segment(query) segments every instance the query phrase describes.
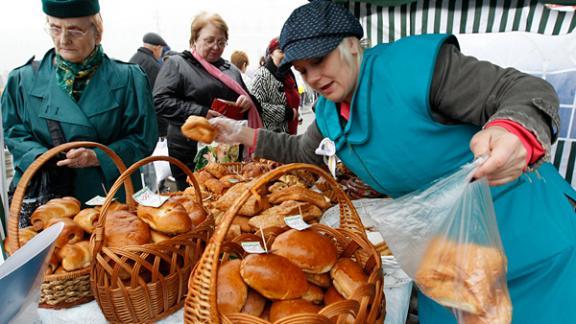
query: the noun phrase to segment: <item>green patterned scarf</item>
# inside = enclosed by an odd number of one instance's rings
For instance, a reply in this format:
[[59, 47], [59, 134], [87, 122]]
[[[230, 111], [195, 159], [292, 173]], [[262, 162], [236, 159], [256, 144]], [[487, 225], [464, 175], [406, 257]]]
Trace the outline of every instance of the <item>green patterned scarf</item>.
[[57, 71], [56, 70], [57, 85], [61, 88], [76, 101], [78, 101], [94, 73], [101, 64], [104, 55], [101, 45], [97, 45], [93, 52], [81, 63], [74, 63], [64, 60], [58, 53], [55, 60]]

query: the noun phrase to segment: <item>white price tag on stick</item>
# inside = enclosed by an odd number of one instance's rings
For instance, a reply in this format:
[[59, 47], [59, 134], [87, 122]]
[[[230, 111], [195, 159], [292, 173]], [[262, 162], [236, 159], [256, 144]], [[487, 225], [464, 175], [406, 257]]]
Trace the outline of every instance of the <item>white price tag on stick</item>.
[[244, 250], [248, 253], [257, 254], [261, 254], [266, 253], [266, 250], [261, 246], [260, 242], [254, 241], [250, 241], [246, 242], [241, 242], [241, 245]]
[[311, 227], [311, 225], [306, 223], [303, 219], [302, 215], [291, 215], [293, 216], [288, 216], [284, 217], [284, 221], [286, 224], [288, 226], [299, 231], [301, 231]]
[[[106, 197], [103, 197], [98, 195], [85, 202], [86, 205], [93, 206], [101, 206], [104, 204]], [[117, 198], [113, 198], [114, 201]]]
[[141, 205], [145, 206], [158, 208], [166, 201], [170, 198], [167, 196], [163, 196], [153, 193], [148, 187], [144, 187], [133, 195], [134, 200]]

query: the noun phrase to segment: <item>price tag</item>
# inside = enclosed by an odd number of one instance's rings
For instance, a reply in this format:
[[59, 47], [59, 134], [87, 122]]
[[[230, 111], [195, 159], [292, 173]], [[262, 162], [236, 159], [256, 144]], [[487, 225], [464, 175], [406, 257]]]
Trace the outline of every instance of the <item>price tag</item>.
[[227, 179], [228, 182], [234, 184], [238, 183], [241, 181], [238, 179], [234, 178], [231, 178]]
[[336, 166], [337, 162], [336, 153], [336, 147], [334, 142], [328, 138], [324, 138], [319, 145], [315, 150], [315, 154], [323, 156], [323, 159], [333, 177], [336, 178]]
[[302, 231], [312, 226], [308, 224], [302, 219], [304, 218], [300, 215], [294, 215], [292, 216], [288, 216], [284, 217], [284, 222], [290, 227], [299, 231]]
[[[104, 204], [106, 197], [103, 197], [98, 195], [85, 202], [86, 205], [93, 206], [101, 206]], [[117, 198], [113, 198], [114, 201]]]
[[266, 250], [261, 246], [260, 242], [253, 241], [250, 241], [246, 242], [241, 242], [242, 247], [247, 253], [260, 254], [266, 253]]
[[151, 207], [155, 207], [155, 208], [159, 207], [170, 198], [167, 196], [163, 196], [153, 193], [148, 187], [144, 187], [133, 195], [134, 200], [141, 205]]

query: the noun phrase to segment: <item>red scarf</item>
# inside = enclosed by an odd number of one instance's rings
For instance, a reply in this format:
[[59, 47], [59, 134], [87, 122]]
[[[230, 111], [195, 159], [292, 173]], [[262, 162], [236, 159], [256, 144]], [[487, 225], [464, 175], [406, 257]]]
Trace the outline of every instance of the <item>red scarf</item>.
[[239, 83], [208, 62], [203, 58], [197, 54], [195, 50], [192, 50], [191, 53], [194, 57], [204, 68], [208, 73], [225, 84], [228, 87], [239, 95], [243, 95], [247, 97], [250, 102], [251, 106], [248, 113], [248, 126], [255, 129], [263, 127], [263, 124], [255, 104], [252, 100], [250, 96]]
[[300, 104], [300, 97], [298, 92], [298, 88], [294, 76], [290, 70], [283, 79], [284, 90], [288, 107], [295, 109], [295, 115], [293, 120], [288, 122], [288, 130], [289, 134], [295, 135], [297, 133], [298, 121], [298, 108]]

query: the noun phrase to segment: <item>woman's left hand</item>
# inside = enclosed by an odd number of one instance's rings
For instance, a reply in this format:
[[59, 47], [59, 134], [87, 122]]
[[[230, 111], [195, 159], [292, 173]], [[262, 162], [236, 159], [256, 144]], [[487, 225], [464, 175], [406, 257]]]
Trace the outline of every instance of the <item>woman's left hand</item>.
[[518, 137], [501, 127], [493, 126], [485, 129], [475, 134], [470, 142], [470, 148], [476, 158], [485, 154], [488, 158], [478, 169], [474, 177], [477, 179], [486, 176], [491, 186], [496, 186], [505, 184], [518, 178], [527, 166], [526, 159], [527, 151]]
[[241, 107], [241, 112], [245, 112], [249, 110], [251, 107], [251, 103], [249, 99], [244, 95], [240, 95], [237, 99], [235, 103], [235, 105]]
[[81, 148], [75, 148], [77, 149], [72, 149], [66, 153], [66, 159], [61, 160], [57, 162], [57, 166], [67, 166], [73, 168], [82, 168], [99, 166], [100, 165], [95, 151], [91, 149]]

